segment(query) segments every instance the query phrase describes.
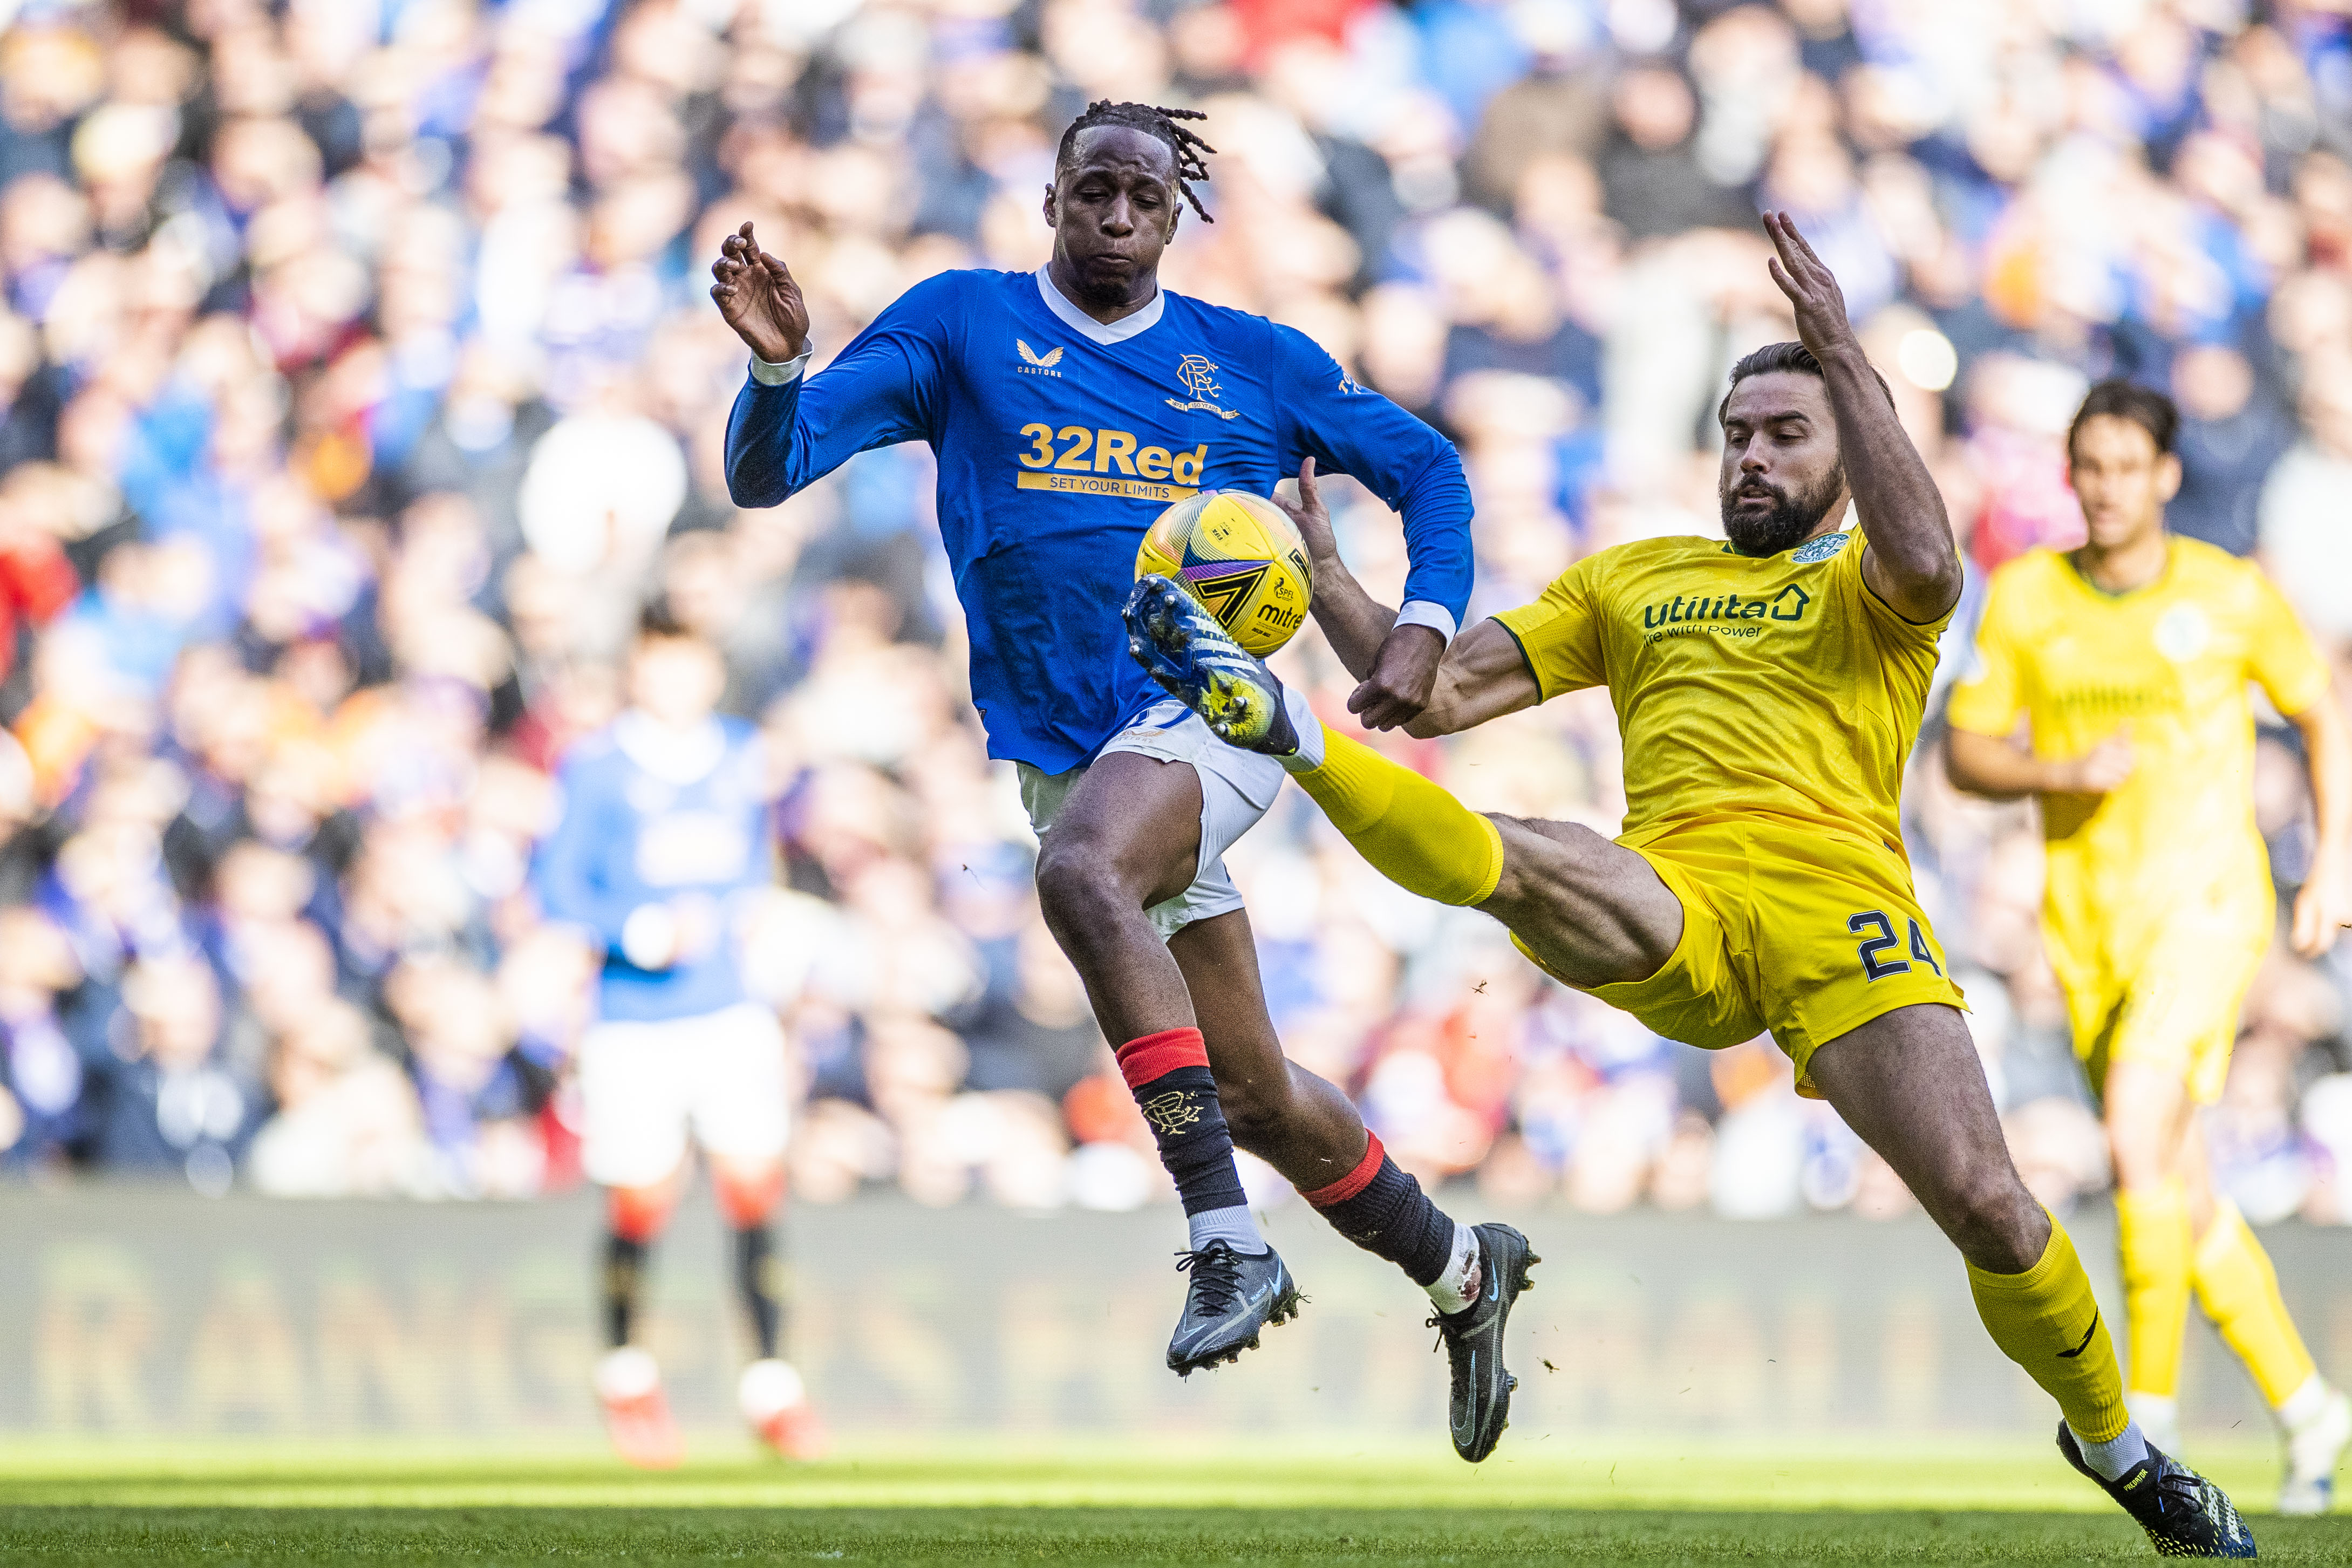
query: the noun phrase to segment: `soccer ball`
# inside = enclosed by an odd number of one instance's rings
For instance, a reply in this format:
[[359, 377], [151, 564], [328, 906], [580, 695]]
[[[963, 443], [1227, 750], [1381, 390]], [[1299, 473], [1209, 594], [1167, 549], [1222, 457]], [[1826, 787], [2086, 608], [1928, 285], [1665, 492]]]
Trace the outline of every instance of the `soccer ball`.
[[1136, 576], [1157, 573], [1179, 584], [1209, 610], [1244, 649], [1261, 658], [1282, 647], [1305, 621], [1312, 594], [1311, 571], [1303, 541], [1290, 520], [1271, 500], [1240, 489], [1204, 489], [1165, 509], [1146, 532], [1136, 558]]

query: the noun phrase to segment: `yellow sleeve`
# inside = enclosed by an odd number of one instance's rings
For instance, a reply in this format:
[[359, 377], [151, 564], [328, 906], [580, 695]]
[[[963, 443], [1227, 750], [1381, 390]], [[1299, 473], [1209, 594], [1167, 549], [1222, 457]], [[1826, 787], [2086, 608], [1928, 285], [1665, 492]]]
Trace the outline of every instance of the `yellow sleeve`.
[[1574, 689], [1607, 684], [1607, 676], [1598, 609], [1600, 564], [1606, 552], [1581, 560], [1555, 580], [1536, 602], [1499, 613], [1493, 618], [1513, 636], [1544, 700]]
[[2021, 652], [2007, 613], [2011, 589], [2006, 572], [1994, 574], [1969, 662], [1952, 689], [1946, 716], [1953, 729], [2005, 738], [2013, 733], [2025, 707]]
[[1869, 622], [1886, 646], [1933, 647], [1938, 640], [1958, 605], [1930, 622], [1921, 623], [1906, 619], [1873, 589], [1863, 571], [1863, 560], [1868, 547], [1866, 535], [1858, 523], [1852, 531], [1855, 546], [1843, 550], [1833, 566], [1843, 590], [1864, 606]]
[[2289, 603], [2268, 576], [2254, 571], [2253, 633], [2250, 644], [2250, 676], [2260, 683], [2281, 715], [2293, 715], [2306, 710], [2327, 693], [2330, 668]]

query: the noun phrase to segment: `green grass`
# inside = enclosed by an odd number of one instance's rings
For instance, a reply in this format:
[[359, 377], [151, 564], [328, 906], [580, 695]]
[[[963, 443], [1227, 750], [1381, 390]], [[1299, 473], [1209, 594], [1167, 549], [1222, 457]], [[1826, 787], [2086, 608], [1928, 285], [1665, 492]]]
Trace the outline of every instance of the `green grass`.
[[[2014, 1563], [2154, 1561], [2139, 1533], [2035, 1442], [1910, 1445], [1803, 1439], [1788, 1447], [1650, 1440], [1527, 1443], [1474, 1469], [1436, 1450], [1321, 1439], [1255, 1447], [1205, 1437], [1192, 1444], [989, 1442], [923, 1447], [847, 1445], [840, 1458], [789, 1469], [730, 1449], [666, 1476], [635, 1474], [593, 1449], [398, 1444], [0, 1443], [0, 1562], [13, 1563]], [[2265, 1559], [2314, 1563], [2352, 1561], [2352, 1521], [2255, 1519]], [[2264, 1504], [2274, 1479], [2268, 1444], [2199, 1444], [2198, 1458], [2250, 1508]]]

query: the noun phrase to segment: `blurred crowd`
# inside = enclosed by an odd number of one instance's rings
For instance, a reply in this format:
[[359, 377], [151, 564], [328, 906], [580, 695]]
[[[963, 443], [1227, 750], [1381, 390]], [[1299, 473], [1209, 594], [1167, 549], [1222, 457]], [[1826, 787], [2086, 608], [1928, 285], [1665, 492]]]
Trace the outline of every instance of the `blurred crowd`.
[[[1479, 614], [1523, 601], [1581, 553], [1641, 535], [1717, 531], [1711, 410], [1733, 358], [1791, 331], [1753, 213], [1788, 208], [1832, 267], [1963, 533], [1972, 584], [1948, 651], [1964, 648], [1986, 569], [2079, 532], [2060, 437], [2090, 379], [2123, 374], [2170, 389], [2187, 414], [2176, 529], [2263, 559], [2352, 674], [2352, 37], [2341, 0], [0, 0], [0, 1170], [37, 1181], [83, 1170], [291, 1194], [531, 1195], [578, 1181], [568, 1058], [587, 1015], [588, 957], [534, 908], [526, 872], [552, 811], [551, 762], [616, 710], [616, 656], [650, 593], [725, 649], [730, 709], [764, 727], [782, 808], [776, 889], [741, 933], [752, 975], [786, 1020], [808, 1100], [792, 1155], [804, 1200], [894, 1184], [923, 1202], [1130, 1207], [1167, 1190], [1072, 974], [1037, 918], [1030, 839], [1006, 767], [989, 763], [962, 689], [962, 628], [937, 543], [926, 450], [877, 450], [772, 511], [737, 511], [720, 479], [721, 429], [746, 357], [703, 294], [719, 236], [750, 219], [808, 291], [820, 364], [903, 288], [943, 268], [1037, 268], [1050, 248], [1039, 205], [1061, 127], [1094, 97], [1202, 108], [1213, 177], [1167, 260], [1170, 287], [1289, 321], [1460, 443], [1478, 500]], [[1276, 1017], [1295, 1057], [1349, 1089], [1401, 1162], [1512, 1201], [1895, 1214], [1910, 1200], [1764, 1043], [1710, 1056], [1669, 1044], [1517, 962], [1495, 924], [1391, 889], [1293, 792], [1235, 852]], [[1979, 1048], [2032, 1183], [2054, 1203], [2105, 1184], [2105, 1161], [2036, 931], [2041, 850], [2031, 808], [1966, 802], [1942, 783], [1933, 707], [1906, 813], [1922, 892], [1969, 992]], [[2212, 1139], [2221, 1182], [2255, 1218], [2352, 1219], [2352, 957], [2307, 966], [2280, 952], [2256, 985]], [[1614, 826], [1623, 798], [1611, 709], [1591, 693], [1402, 754], [1481, 806]], [[2260, 811], [2283, 889], [2301, 879], [2309, 837], [2302, 764], [2284, 727], [2263, 741]], [[1395, 520], [1339, 484], [1338, 527], [1362, 576], [1392, 597], [1404, 566]], [[1310, 631], [1283, 664], [1336, 712], [1348, 681]]]

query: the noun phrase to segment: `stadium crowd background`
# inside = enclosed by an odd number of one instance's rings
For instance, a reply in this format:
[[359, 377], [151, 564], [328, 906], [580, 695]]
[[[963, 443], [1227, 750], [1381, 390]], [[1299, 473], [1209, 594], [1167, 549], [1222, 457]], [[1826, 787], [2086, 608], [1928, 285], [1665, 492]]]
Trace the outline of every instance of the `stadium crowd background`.
[[[927, 451], [878, 450], [774, 511], [737, 512], [720, 481], [721, 426], [746, 357], [703, 293], [719, 235], [750, 217], [809, 292], [820, 363], [908, 283], [952, 266], [1038, 267], [1050, 240], [1037, 209], [1060, 126], [1097, 96], [1205, 108], [1214, 226], [1188, 221], [1166, 264], [1169, 286], [1287, 321], [1460, 441], [1478, 499], [1479, 614], [1525, 600], [1578, 555], [1633, 536], [1716, 530], [1711, 409], [1732, 358], [1790, 331], [1752, 213], [1790, 208], [1830, 262], [1944, 489], [1972, 567], [1943, 677], [1962, 658], [1986, 568], [2077, 532], [2060, 436], [2089, 378], [2122, 373], [2170, 387], [2188, 414], [2177, 529], [2265, 559], [2352, 678], [2352, 32], [2340, 5], [2200, 0], [1785, 0], [1780, 5], [1629, 0], [0, 0], [0, 1171], [37, 1182], [89, 1172], [297, 1194], [525, 1197], [579, 1181], [564, 1061], [585, 1016], [585, 955], [535, 912], [526, 868], [551, 809], [551, 759], [614, 711], [616, 655], [649, 588], [727, 650], [731, 707], [765, 726], [783, 807], [780, 889], [745, 933], [752, 973], [786, 1018], [811, 1098], [793, 1157], [803, 1200], [895, 1184], [922, 1202], [1119, 1207], [1154, 1201], [1165, 1180], [1028, 888], [1033, 841], [961, 694], [961, 630], [933, 529]], [[1483, 917], [1411, 900], [1372, 874], [1294, 792], [1234, 856], [1289, 1049], [1351, 1090], [1401, 1162], [1517, 1202], [1894, 1214], [1909, 1200], [1763, 1043], [1708, 1058], [1540, 979]], [[2031, 808], [1963, 802], [1942, 781], [1933, 707], [1908, 807], [1912, 853], [2022, 1163], [2053, 1202], [2106, 1182], [2036, 928], [2040, 849]], [[2352, 957], [2308, 967], [2280, 953], [2257, 984], [2213, 1139], [2221, 1180], [2252, 1216], [2352, 1220]], [[1611, 709], [1596, 692], [1404, 754], [1483, 806], [1613, 826], [1622, 800]], [[2283, 887], [2298, 880], [2308, 835], [2299, 763], [2282, 727], [2263, 743], [2260, 809]], [[1403, 565], [1394, 521], [1346, 484], [1333, 487], [1350, 558], [1391, 599]], [[1311, 635], [1282, 657], [1335, 710], [1349, 684]]]

